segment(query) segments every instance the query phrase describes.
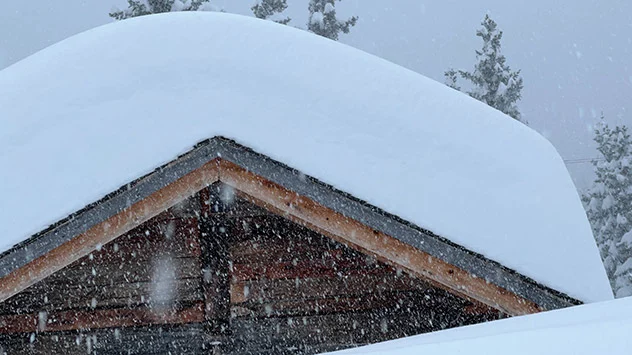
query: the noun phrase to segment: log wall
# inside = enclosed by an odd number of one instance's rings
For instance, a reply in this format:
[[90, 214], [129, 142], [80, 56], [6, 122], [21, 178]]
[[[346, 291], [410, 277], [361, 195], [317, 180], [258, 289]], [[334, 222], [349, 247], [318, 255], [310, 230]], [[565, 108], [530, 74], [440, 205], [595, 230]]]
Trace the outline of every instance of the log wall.
[[226, 353], [314, 353], [361, 345], [462, 325], [475, 323], [500, 316], [498, 313], [484, 306], [459, 298], [317, 233], [277, 216], [266, 215], [262, 217], [225, 217], [232, 229], [231, 235], [240, 237], [230, 243], [230, 254], [232, 265], [230, 286], [232, 343], [226, 348]]
[[225, 185], [213, 185], [80, 260], [0, 304], [0, 349], [9, 353], [169, 353], [260, 354], [310, 354], [366, 344], [503, 317], [500, 313], [483, 305], [456, 296], [313, 231], [247, 202], [234, 194]]

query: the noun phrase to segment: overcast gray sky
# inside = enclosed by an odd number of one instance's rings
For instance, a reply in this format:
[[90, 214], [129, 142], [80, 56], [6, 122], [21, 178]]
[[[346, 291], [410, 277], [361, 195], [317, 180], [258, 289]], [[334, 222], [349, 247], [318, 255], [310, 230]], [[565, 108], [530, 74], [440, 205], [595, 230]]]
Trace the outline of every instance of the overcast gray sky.
[[[340, 37], [342, 42], [387, 59], [439, 81], [443, 81], [443, 72], [450, 67], [471, 69], [476, 61], [474, 52], [481, 44], [475, 32], [485, 14], [489, 13], [503, 31], [503, 50], [512, 69], [521, 69], [525, 86], [520, 108], [529, 125], [549, 139], [565, 159], [596, 157], [591, 128], [603, 111], [608, 123], [632, 125], [632, 11], [632, 0], [529, 0], [491, 0], [481, 1], [449, 0], [438, 1], [410, 0], [345, 0], [338, 5], [339, 15], [356, 15], [361, 18], [351, 34]], [[110, 22], [107, 12], [114, 6], [124, 7], [127, 0], [32, 0], [6, 2], [0, 14], [0, 68], [5, 67], [47, 46], [79, 32]], [[587, 188], [592, 180], [591, 164], [570, 164], [569, 170], [579, 188]], [[288, 15], [292, 17], [294, 26], [304, 27], [307, 17], [307, 0], [289, 0]], [[253, 0], [214, 0], [215, 4], [229, 12], [248, 14]]]

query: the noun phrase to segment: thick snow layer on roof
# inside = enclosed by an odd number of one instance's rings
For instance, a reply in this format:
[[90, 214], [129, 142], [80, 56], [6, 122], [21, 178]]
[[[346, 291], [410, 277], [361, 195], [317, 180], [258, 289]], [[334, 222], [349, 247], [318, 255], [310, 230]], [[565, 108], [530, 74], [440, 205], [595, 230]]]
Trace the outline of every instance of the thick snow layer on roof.
[[550, 354], [561, 355], [593, 355], [598, 354], [627, 355], [632, 353], [632, 338], [629, 333], [632, 328], [632, 297], [622, 299], [579, 306], [527, 316], [518, 317], [405, 338], [348, 350], [332, 353], [338, 355], [378, 355], [382, 354], [397, 355], [437, 354], [446, 355], [458, 354], [479, 355], [509, 354], [516, 355]]
[[52, 46], [0, 72], [0, 165], [3, 171], [0, 186], [0, 250], [5, 250], [23, 239], [190, 149], [196, 142], [218, 135], [228, 137], [379, 207], [497, 261], [551, 287], [586, 301], [609, 300], [612, 296], [584, 211], [564, 164], [551, 144], [532, 130], [481, 103], [418, 74], [355, 49], [288, 26], [222, 13], [174, 13], [128, 20], [93, 29]]

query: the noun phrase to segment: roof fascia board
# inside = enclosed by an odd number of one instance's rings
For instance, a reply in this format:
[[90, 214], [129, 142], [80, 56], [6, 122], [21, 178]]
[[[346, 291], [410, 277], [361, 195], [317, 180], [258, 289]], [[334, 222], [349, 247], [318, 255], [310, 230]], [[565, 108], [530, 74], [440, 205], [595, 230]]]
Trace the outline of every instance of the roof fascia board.
[[151, 173], [131, 183], [127, 184], [115, 192], [106, 196], [99, 201], [88, 206], [56, 226], [39, 233], [0, 255], [0, 279], [6, 275], [67, 242], [98, 224], [108, 219], [166, 186], [171, 184], [183, 176], [201, 167], [216, 157], [217, 152], [213, 145], [202, 145], [197, 148], [162, 166]]

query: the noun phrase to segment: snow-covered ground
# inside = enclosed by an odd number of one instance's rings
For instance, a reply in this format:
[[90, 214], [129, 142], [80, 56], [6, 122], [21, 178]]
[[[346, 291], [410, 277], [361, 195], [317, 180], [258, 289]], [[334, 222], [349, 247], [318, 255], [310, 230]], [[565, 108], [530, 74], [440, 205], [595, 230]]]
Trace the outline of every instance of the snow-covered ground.
[[337, 355], [383, 354], [396, 355], [408, 355], [431, 354], [451, 355], [455, 354], [482, 355], [506, 354], [517, 355], [551, 354], [560, 355], [627, 355], [632, 353], [632, 297], [612, 301], [602, 302], [532, 315], [524, 316], [415, 336], [333, 353]]
[[1, 251], [193, 147], [196, 142], [217, 135], [226, 136], [394, 214], [486, 256], [554, 288], [586, 301], [605, 300], [612, 296], [584, 211], [564, 164], [553, 146], [536, 132], [481, 103], [418, 74], [355, 49], [288, 26], [223, 13], [174, 13], [128, 20], [90, 30], [52, 46], [0, 72], [0, 241]]

